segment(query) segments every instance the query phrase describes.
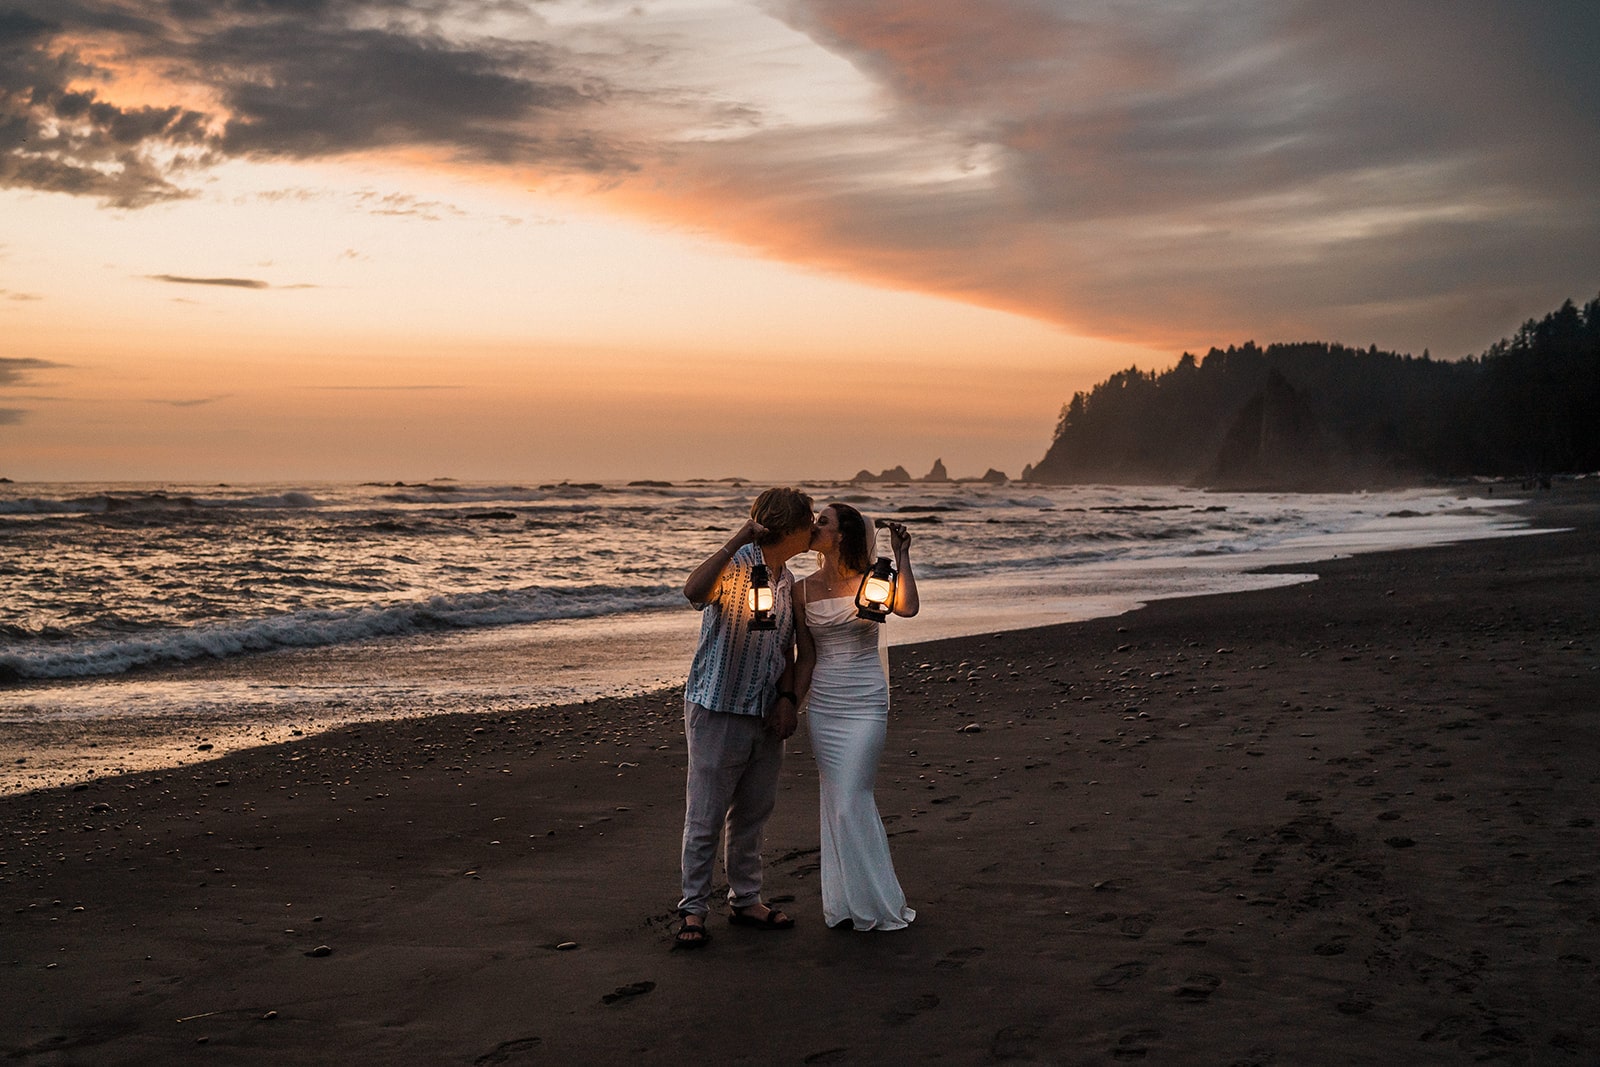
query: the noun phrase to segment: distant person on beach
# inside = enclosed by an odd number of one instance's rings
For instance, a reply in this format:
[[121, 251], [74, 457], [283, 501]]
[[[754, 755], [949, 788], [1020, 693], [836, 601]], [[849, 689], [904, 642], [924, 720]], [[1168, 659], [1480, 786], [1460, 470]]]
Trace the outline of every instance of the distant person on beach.
[[[857, 616], [855, 597], [873, 558], [873, 534], [862, 514], [848, 504], [830, 504], [817, 516], [812, 545], [819, 555], [819, 570], [795, 586], [793, 598], [797, 644], [795, 686], [806, 706], [808, 727], [820, 780], [821, 888], [824, 919], [829, 928], [848, 924], [856, 930], [895, 930], [905, 928], [917, 915], [907, 904], [891, 860], [886, 833], [875, 802], [874, 785], [887, 731], [889, 691], [883, 624]], [[920, 605], [909, 557], [910, 536], [901, 523], [888, 522], [898, 577], [891, 613], [907, 618], [916, 615]]]
[[[767, 489], [752, 503], [750, 518], [729, 541], [693, 570], [684, 587], [684, 596], [702, 612], [701, 634], [685, 688], [685, 726], [689, 756], [682, 852], [682, 894], [675, 948], [701, 948], [712, 939], [706, 925], [719, 840], [724, 845], [731, 923], [773, 930], [793, 928], [795, 920], [761, 902], [763, 830], [775, 804], [784, 743], [797, 727], [797, 699], [793, 690], [794, 626], [791, 599], [793, 579], [785, 563], [811, 543], [814, 517], [811, 497], [788, 487]], [[749, 593], [755, 566], [766, 566], [772, 591], [774, 630], [753, 630]]]

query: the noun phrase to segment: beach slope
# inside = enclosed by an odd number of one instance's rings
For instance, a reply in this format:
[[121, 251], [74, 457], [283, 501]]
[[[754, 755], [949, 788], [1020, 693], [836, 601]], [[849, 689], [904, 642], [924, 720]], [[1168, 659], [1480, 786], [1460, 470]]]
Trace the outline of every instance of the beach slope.
[[705, 952], [670, 952], [682, 807], [681, 705], [675, 693], [490, 717], [467, 714], [363, 725], [201, 764], [0, 799], [0, 1054], [17, 1063], [645, 1063], [1112, 1062], [1332, 1064], [1593, 1062], [1600, 1054], [1599, 811], [1600, 524], [1587, 497], [1556, 495], [1539, 517], [1568, 531], [1318, 563], [1319, 581], [1261, 592], [1162, 602], [1120, 618], [894, 649], [894, 712], [877, 794], [916, 924], [893, 935], [827, 931], [819, 918], [815, 773], [802, 733], [792, 744], [768, 846], [768, 892], [801, 920], [793, 932], [747, 931], [714, 914]]

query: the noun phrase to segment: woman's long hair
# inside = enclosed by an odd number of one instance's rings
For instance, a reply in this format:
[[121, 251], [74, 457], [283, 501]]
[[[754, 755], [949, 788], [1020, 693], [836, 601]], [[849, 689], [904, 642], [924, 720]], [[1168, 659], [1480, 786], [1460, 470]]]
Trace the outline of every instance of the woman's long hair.
[[827, 505], [835, 511], [840, 533], [840, 563], [851, 571], [863, 573], [872, 567], [871, 539], [866, 521], [860, 512], [849, 504], [834, 503]]

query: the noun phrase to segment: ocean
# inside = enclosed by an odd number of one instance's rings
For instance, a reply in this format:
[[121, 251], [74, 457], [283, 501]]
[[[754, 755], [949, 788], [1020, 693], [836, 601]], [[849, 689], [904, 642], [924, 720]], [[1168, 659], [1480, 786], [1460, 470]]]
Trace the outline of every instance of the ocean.
[[[760, 485], [728, 480], [671, 483], [183, 485], [0, 484], [0, 791], [12, 792], [99, 775], [208, 758], [234, 747], [293, 739], [339, 723], [449, 711], [506, 714], [681, 683], [699, 624], [678, 591], [687, 573], [741, 524]], [[1525, 527], [1500, 498], [1432, 489], [1344, 494], [1215, 493], [1175, 487], [1045, 486], [972, 482], [891, 484], [799, 483], [821, 504], [836, 500], [908, 523], [924, 611], [914, 620], [891, 620], [891, 644], [1117, 614], [1162, 597], [1236, 591], [1308, 580], [1309, 575], [1249, 573], [1261, 566], [1520, 532]], [[803, 555], [793, 569], [806, 574], [815, 564]]]

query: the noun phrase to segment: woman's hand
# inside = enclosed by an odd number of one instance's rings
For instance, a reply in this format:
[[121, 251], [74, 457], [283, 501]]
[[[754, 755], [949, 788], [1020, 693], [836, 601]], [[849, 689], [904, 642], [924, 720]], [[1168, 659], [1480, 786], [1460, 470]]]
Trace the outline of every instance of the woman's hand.
[[903, 556], [909, 549], [911, 541], [911, 535], [903, 523], [892, 521], [886, 524], [890, 532], [892, 549], [897, 557]]
[[898, 577], [896, 585], [895, 600], [892, 610], [895, 615], [908, 618], [916, 615], [921, 607], [915, 578], [909, 557], [911, 537], [903, 523], [891, 521], [885, 524], [890, 532]]

